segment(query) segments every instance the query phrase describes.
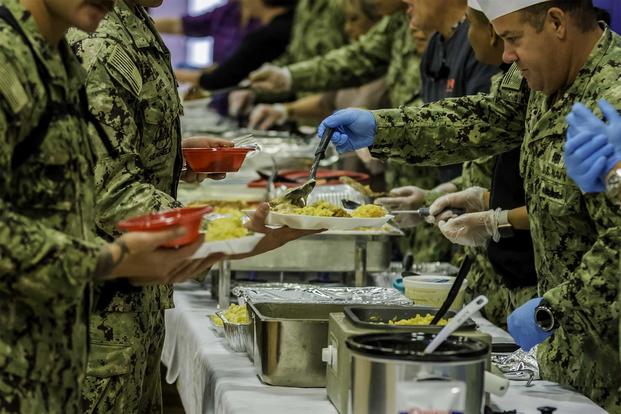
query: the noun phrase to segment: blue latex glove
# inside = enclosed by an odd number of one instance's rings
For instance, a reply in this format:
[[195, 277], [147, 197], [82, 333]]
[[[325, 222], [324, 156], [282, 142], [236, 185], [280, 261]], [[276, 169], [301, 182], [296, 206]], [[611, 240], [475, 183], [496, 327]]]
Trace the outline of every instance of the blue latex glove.
[[597, 193], [605, 191], [605, 183], [603, 178], [607, 174], [608, 170], [609, 158], [614, 158], [614, 148], [608, 142], [606, 136], [602, 135], [594, 135], [590, 132], [581, 132], [573, 137], [568, 131], [568, 139], [565, 145], [565, 162], [568, 174], [584, 193]]
[[321, 138], [327, 126], [336, 130], [331, 139], [339, 153], [350, 152], [373, 145], [376, 132], [376, 123], [374, 117], [370, 111], [355, 109], [344, 109], [336, 112], [324, 120], [320, 125], [318, 129], [318, 134]]
[[515, 341], [523, 350], [527, 352], [535, 346], [543, 342], [553, 334], [553, 332], [545, 332], [538, 326], [535, 320], [535, 310], [542, 300], [540, 296], [530, 300], [510, 314], [508, 318], [508, 331]]
[[578, 103], [573, 106], [571, 113], [567, 116], [567, 121], [570, 127], [568, 131], [568, 137], [574, 136], [581, 132], [590, 132], [595, 135], [605, 135], [610, 143], [615, 149], [616, 154], [621, 157], [621, 117], [616, 108], [604, 100], [599, 100], [599, 106], [607, 122], [601, 121], [593, 112], [583, 105]]

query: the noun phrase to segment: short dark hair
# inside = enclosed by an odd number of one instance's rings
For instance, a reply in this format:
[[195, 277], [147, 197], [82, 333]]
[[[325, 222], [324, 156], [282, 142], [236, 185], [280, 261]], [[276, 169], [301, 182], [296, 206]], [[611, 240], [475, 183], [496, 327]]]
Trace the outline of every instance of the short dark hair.
[[545, 21], [548, 10], [552, 8], [558, 8], [573, 16], [576, 23], [583, 32], [587, 32], [592, 30], [597, 27], [597, 14], [591, 0], [554, 0], [543, 2], [526, 8], [522, 10], [524, 18], [528, 22], [539, 31], [543, 30], [543, 26]]

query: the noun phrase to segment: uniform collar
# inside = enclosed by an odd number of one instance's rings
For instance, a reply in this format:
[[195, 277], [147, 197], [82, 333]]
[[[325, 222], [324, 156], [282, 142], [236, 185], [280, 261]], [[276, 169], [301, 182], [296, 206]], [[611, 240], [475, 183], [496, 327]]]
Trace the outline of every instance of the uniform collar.
[[131, 33], [131, 37], [138, 48], [148, 48], [152, 47], [163, 53], [167, 53], [167, 49], [164, 44], [155, 27], [151, 18], [142, 6], [130, 4], [127, 0], [121, 0], [118, 4], [114, 11], [126, 29]]

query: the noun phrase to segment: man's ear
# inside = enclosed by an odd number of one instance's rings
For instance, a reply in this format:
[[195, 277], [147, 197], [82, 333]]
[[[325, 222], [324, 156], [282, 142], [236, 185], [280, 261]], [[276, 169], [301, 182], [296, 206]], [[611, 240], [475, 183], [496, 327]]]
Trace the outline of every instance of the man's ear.
[[556, 37], [560, 40], [566, 39], [567, 34], [567, 28], [569, 24], [569, 15], [564, 11], [558, 8], [554, 7], [548, 10], [544, 24], [544, 28], [555, 34]]

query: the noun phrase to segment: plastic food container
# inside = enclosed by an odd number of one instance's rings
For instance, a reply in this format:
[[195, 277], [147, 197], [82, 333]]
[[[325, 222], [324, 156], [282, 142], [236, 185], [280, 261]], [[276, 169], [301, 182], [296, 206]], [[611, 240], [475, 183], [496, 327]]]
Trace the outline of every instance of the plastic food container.
[[180, 208], [158, 213], [153, 213], [146, 215], [133, 218], [119, 222], [117, 226], [121, 231], [134, 232], [140, 231], [145, 232], [155, 232], [167, 230], [179, 226], [184, 227], [187, 232], [184, 236], [166, 243], [161, 247], [175, 247], [182, 246], [193, 243], [199, 237], [200, 231], [200, 227], [203, 216], [213, 211], [212, 207], [206, 206], [201, 207], [196, 207]]
[[237, 172], [241, 167], [248, 153], [255, 150], [254, 148], [236, 147], [221, 147], [217, 148], [182, 148], [184, 158], [187, 163], [194, 172], [218, 173]]
[[[416, 306], [423, 306], [435, 308], [439, 308], [443, 303], [447, 296], [456, 278], [451, 276], [429, 275], [421, 275], [419, 276], [410, 276], [403, 279], [405, 291], [405, 296], [412, 300]], [[467, 284], [467, 280], [465, 280], [454, 302], [450, 309], [454, 311], [458, 311], [463, 307], [464, 294]]]

